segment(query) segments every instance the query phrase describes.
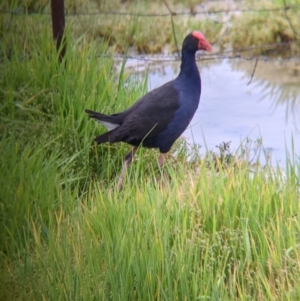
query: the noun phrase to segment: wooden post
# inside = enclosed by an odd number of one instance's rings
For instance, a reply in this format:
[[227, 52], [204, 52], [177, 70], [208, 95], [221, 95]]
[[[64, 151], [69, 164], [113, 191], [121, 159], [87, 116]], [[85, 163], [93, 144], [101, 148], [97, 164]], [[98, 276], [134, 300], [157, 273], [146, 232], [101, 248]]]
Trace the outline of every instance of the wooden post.
[[[60, 49], [59, 58], [60, 63], [64, 57], [66, 50], [66, 42], [64, 38], [65, 21], [64, 6], [64, 0], [51, 0], [52, 19], [53, 35], [54, 40], [56, 40], [56, 47], [58, 52]], [[62, 42], [63, 44], [61, 48], [61, 46]]]

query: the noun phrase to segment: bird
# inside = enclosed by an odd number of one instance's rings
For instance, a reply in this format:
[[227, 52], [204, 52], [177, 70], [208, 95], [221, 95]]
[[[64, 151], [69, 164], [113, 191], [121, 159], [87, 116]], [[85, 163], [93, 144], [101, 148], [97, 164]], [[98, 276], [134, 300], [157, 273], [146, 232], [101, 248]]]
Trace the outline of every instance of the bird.
[[165, 156], [169, 151], [174, 143], [186, 129], [190, 123], [199, 105], [201, 92], [201, 80], [195, 57], [197, 50], [212, 51], [212, 47], [205, 37], [203, 33], [199, 31], [193, 31], [184, 38], [181, 51], [181, 61], [180, 72], [176, 78], [149, 92], [139, 99], [130, 107], [124, 111], [110, 115], [108, 115], [86, 109], [85, 111], [90, 117], [95, 119], [104, 125], [108, 131], [93, 140], [98, 144], [107, 142], [111, 143], [124, 142], [133, 146], [132, 150], [125, 156], [122, 170], [118, 180], [118, 190], [122, 189], [124, 179], [128, 168], [139, 146], [159, 149], [160, 154], [159, 159], [159, 166], [162, 167], [165, 160]]

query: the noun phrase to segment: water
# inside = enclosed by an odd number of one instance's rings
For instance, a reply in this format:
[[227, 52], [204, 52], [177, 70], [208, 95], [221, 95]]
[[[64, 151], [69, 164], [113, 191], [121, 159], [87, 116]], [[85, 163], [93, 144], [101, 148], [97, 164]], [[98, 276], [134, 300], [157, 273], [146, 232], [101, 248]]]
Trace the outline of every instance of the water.
[[[259, 61], [255, 71], [254, 76], [250, 82], [255, 63], [254, 61], [248, 62], [244, 61], [234, 62], [223, 60], [222, 61], [199, 64], [202, 82], [202, 93], [199, 107], [189, 127], [183, 135], [189, 142], [201, 145], [200, 152], [205, 152], [207, 149], [217, 151], [216, 146], [223, 142], [231, 142], [231, 150], [237, 150], [243, 141], [250, 140], [254, 142], [261, 138], [264, 150], [271, 156], [273, 164], [284, 166], [286, 158], [286, 149], [290, 155], [293, 153], [300, 158], [300, 76], [297, 69], [300, 65], [294, 62], [288, 65], [272, 61], [265, 62]], [[180, 64], [178, 61], [174, 67], [170, 63], [158, 66], [148, 66], [148, 89], [151, 90], [176, 77], [178, 73]]]

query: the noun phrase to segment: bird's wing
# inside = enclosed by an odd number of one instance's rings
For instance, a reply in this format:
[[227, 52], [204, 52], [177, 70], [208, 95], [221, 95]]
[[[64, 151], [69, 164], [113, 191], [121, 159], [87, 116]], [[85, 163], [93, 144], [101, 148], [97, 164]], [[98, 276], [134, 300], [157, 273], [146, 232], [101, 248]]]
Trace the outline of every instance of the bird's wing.
[[178, 94], [177, 90], [174, 88], [173, 81], [149, 92], [131, 107], [122, 113], [124, 119], [121, 125], [113, 131], [111, 137], [113, 141], [124, 141], [128, 142], [132, 140], [141, 140], [147, 137], [154, 137], [160, 134], [164, 130], [166, 129], [169, 123], [173, 118], [176, 111], [179, 107]]

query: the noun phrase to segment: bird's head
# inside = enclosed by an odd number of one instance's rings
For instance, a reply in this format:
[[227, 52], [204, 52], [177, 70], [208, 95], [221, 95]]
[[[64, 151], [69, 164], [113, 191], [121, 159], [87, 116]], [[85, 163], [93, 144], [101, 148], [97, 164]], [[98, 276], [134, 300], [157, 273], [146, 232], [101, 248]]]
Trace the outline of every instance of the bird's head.
[[188, 51], [195, 52], [198, 50], [203, 50], [211, 52], [212, 51], [212, 47], [205, 37], [201, 32], [197, 31], [194, 31], [191, 33], [184, 39], [182, 49]]

